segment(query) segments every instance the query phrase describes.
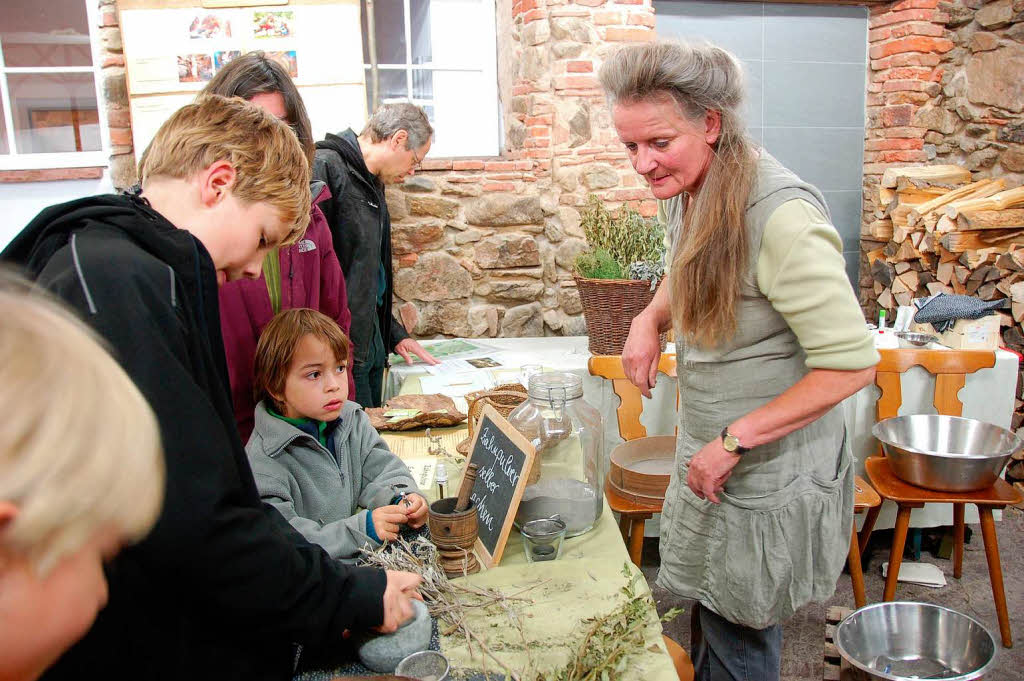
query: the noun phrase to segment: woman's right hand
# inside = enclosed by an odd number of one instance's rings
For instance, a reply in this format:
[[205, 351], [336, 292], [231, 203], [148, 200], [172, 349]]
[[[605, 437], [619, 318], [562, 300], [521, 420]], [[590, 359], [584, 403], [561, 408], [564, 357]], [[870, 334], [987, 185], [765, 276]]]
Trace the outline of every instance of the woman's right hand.
[[383, 597], [384, 615], [382, 624], [375, 630], [381, 633], [390, 633], [396, 631], [400, 626], [413, 617], [414, 611], [411, 600], [424, 600], [418, 590], [422, 580], [420, 576], [409, 572], [386, 570], [387, 584]]
[[622, 362], [625, 375], [633, 384], [637, 386], [645, 397], [651, 398], [651, 391], [656, 381], [661, 352], [658, 326], [652, 315], [648, 314], [649, 310], [645, 310], [635, 317], [631, 324], [629, 333], [622, 352]]

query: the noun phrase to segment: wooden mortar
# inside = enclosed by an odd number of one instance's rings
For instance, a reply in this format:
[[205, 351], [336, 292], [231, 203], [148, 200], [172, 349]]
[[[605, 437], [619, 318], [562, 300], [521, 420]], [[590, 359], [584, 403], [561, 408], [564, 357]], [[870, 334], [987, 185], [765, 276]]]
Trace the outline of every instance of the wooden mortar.
[[454, 497], [448, 497], [434, 502], [430, 505], [428, 513], [428, 526], [432, 542], [438, 547], [441, 566], [449, 578], [477, 572], [481, 569], [473, 551], [478, 535], [478, 518], [475, 504], [471, 500], [467, 509], [460, 512], [454, 512], [458, 499]]

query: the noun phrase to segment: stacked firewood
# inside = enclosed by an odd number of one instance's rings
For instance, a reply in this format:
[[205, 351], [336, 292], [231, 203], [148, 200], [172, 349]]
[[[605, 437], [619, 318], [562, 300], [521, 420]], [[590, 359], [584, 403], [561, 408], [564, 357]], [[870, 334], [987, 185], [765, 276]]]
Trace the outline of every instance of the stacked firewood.
[[[1003, 177], [972, 180], [970, 171], [957, 165], [891, 168], [885, 172], [879, 185], [874, 220], [865, 226], [864, 238], [876, 247], [866, 252], [879, 307], [893, 312], [898, 305], [910, 305], [912, 300], [941, 292], [974, 296], [983, 300], [1009, 299], [1010, 303], [1000, 315], [1004, 345], [1018, 352], [1024, 352], [1024, 217], [1024, 186], [1011, 188]], [[1016, 429], [1024, 420], [1021, 381], [1018, 381], [1017, 407], [1013, 424]]]

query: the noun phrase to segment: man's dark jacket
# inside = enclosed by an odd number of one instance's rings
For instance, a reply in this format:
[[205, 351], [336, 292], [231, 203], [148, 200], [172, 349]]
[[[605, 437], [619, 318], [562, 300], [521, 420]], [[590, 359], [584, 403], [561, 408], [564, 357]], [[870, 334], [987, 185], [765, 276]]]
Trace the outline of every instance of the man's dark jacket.
[[219, 322], [216, 272], [207, 250], [189, 232], [176, 228], [139, 198], [108, 195], [78, 200], [44, 209], [0, 255], [0, 260], [21, 265], [30, 277], [59, 296], [105, 339], [111, 352], [146, 397], [158, 418], [166, 460], [167, 480], [164, 506], [153, 532], [138, 545], [126, 549], [109, 565], [110, 600], [91, 630], [45, 677], [57, 679], [216, 679], [289, 679], [296, 660], [296, 644], [319, 650], [340, 647], [344, 630], [380, 625], [386, 577], [381, 570], [345, 567], [293, 530], [277, 511], [262, 504], [234, 422]]
[[[341, 264], [349, 294], [349, 305], [351, 313], [351, 338], [355, 347], [355, 360], [361, 364], [366, 360], [373, 329], [373, 318], [377, 316], [385, 349], [390, 352], [409, 334], [392, 315], [393, 273], [391, 259], [391, 224], [384, 193], [384, 185], [366, 167], [356, 134], [350, 129], [338, 135], [328, 134], [324, 140], [316, 144], [314, 178], [327, 184], [332, 197], [320, 205], [326, 217], [332, 233], [335, 251]], [[376, 306], [380, 264], [383, 263], [386, 283], [382, 306]]]

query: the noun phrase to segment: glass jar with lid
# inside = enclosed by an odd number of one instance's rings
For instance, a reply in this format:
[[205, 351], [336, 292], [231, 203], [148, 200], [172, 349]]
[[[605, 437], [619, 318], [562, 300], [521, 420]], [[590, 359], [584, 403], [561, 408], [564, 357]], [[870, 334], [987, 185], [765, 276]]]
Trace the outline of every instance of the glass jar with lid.
[[534, 445], [536, 456], [516, 517], [517, 526], [538, 518], [549, 518], [556, 515], [566, 524], [566, 536], [576, 536], [593, 529], [603, 510], [603, 425], [600, 413], [583, 399], [583, 378], [572, 373], [550, 372], [530, 376], [527, 401], [518, 406], [508, 417], [509, 422]]

